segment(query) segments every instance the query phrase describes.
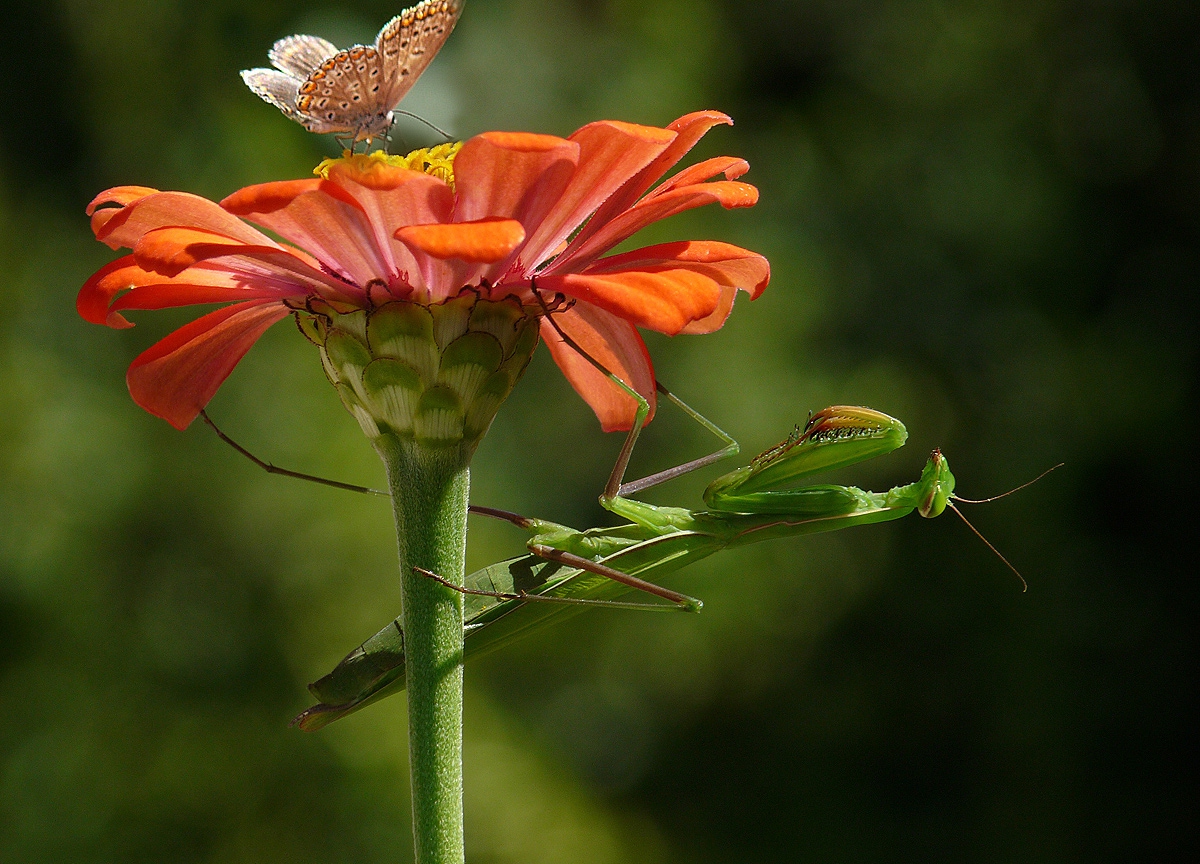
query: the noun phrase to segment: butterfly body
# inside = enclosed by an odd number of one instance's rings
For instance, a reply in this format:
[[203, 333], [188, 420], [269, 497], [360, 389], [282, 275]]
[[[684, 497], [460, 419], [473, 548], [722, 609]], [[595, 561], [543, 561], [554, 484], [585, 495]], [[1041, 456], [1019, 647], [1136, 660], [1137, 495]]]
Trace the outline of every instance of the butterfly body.
[[268, 55], [275, 69], [250, 69], [240, 73], [252, 91], [313, 133], [344, 133], [354, 142], [386, 137], [393, 121], [393, 110], [444, 44], [462, 11], [462, 0], [425, 0], [384, 24], [373, 45], [356, 45], [344, 50], [317, 36], [294, 35], [276, 42]]

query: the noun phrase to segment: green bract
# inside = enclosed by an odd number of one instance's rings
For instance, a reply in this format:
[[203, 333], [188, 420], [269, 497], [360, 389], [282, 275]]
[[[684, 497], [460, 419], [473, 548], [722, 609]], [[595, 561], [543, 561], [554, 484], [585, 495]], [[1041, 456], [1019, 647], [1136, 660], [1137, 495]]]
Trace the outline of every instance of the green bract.
[[501, 405], [523, 373], [538, 342], [537, 308], [524, 306], [513, 296], [500, 301], [484, 299], [471, 290], [433, 306], [395, 300], [370, 310], [339, 312], [327, 303], [314, 302], [296, 315], [302, 333], [320, 348], [324, 370], [346, 406], [372, 441], [387, 433], [425, 448], [459, 447], [469, 455], [484, 435]]

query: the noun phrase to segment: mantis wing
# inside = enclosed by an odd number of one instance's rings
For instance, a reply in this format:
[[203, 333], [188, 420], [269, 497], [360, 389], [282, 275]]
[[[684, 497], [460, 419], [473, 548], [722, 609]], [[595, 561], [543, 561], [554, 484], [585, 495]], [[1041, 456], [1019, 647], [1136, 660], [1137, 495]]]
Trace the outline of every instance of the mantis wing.
[[[405, 689], [405, 667], [403, 634], [399, 617], [346, 656], [332, 671], [308, 687], [318, 702], [291, 721], [305, 731], [315, 731], [363, 707]], [[561, 597], [603, 600], [614, 599], [633, 590], [607, 578], [529, 554], [511, 558], [470, 574], [464, 581], [467, 588], [508, 593], [520, 592]], [[537, 603], [468, 595], [464, 596], [465, 657], [472, 657], [495, 650], [548, 624], [583, 610], [579, 605]], [[726, 545], [723, 539], [703, 534], [683, 532], [650, 539], [605, 557], [599, 562], [632, 575], [653, 580], [709, 555]]]

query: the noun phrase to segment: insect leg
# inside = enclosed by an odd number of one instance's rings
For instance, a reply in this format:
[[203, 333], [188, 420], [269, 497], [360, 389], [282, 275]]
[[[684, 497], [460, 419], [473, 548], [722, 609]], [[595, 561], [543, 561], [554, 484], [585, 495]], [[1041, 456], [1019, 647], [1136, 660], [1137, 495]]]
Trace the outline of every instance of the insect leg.
[[220, 439], [229, 445], [235, 450], [268, 473], [291, 477], [358, 493], [389, 497], [389, 493], [385, 491], [329, 479], [287, 469], [281, 468], [259, 458], [231, 438], [216, 425], [202, 408], [200, 415], [203, 420], [217, 435]]
[[[511, 592], [488, 591], [459, 586], [435, 573], [420, 567], [414, 567], [414, 572], [433, 580], [459, 593], [466, 595], [490, 597], [506, 601], [535, 602], [547, 602], [572, 605], [580, 605], [651, 611], [698, 611], [698, 606], [694, 609], [684, 605], [653, 603], [641, 603], [622, 601], [567, 597], [563, 596], [531, 594], [523, 591]], [[693, 600], [697, 604], [701, 601]]]
[[605, 487], [604, 497], [611, 499], [646, 489], [737, 454], [740, 449], [738, 442], [657, 381], [656, 390], [726, 444], [721, 449], [708, 455], [627, 483], [623, 482], [625, 471], [649, 409], [645, 398], [612, 372], [567, 334], [553, 318], [554, 310], [548, 306], [532, 279], [531, 288], [549, 322], [564, 343], [639, 403], [638, 411]]
[[530, 543], [528, 547], [530, 551], [540, 557], [611, 579], [616, 582], [661, 598], [675, 604], [683, 611], [700, 611], [704, 604], [699, 599], [682, 594], [628, 574], [602, 563], [596, 562], [575, 554], [540, 544]]

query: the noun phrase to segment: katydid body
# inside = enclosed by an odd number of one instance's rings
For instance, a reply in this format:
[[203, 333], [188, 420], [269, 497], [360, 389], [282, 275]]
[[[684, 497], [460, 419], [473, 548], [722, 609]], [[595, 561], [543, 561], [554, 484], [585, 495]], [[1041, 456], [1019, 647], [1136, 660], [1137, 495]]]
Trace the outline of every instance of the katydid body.
[[[866, 408], [836, 407], [814, 414], [807, 426], [745, 467], [716, 479], [705, 492], [706, 511], [650, 505], [617, 494], [602, 496], [601, 503], [628, 524], [580, 531], [553, 523], [475, 507], [476, 511], [505, 518], [529, 531], [530, 554], [506, 560], [465, 577], [465, 650], [468, 657], [498, 648], [539, 627], [580, 611], [577, 601], [604, 601], [619, 597], [639, 586], [613, 580], [612, 571], [653, 584], [672, 572], [719, 551], [772, 538], [815, 533], [897, 519], [915, 510], [930, 518], [942, 513], [954, 491], [954, 479], [943, 456], [935, 449], [918, 481], [880, 493], [827, 484], [789, 488], [788, 484], [894, 450], [905, 442], [906, 432], [900, 421]], [[312, 731], [404, 687], [403, 637], [398, 618], [346, 657], [331, 673], [309, 687], [320, 703], [295, 718], [301, 728]], [[609, 487], [621, 488], [617, 471]], [[556, 560], [546, 557], [556, 551], [568, 557]]]

